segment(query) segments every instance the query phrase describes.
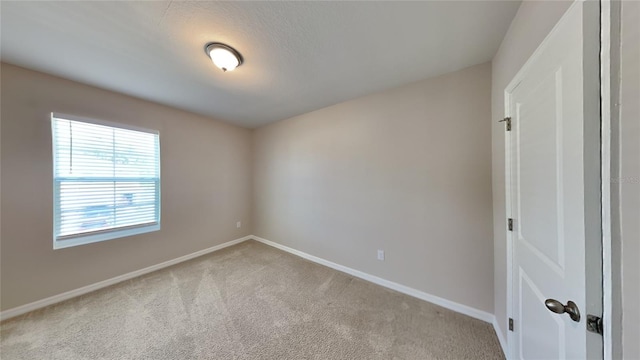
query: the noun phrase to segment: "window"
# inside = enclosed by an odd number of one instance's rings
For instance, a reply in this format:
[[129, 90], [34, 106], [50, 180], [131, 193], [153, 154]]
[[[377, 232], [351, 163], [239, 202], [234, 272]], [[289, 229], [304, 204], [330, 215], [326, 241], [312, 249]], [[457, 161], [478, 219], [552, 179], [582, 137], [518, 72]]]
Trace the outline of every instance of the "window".
[[62, 248], [160, 230], [160, 182], [159, 137], [158, 132], [52, 113], [52, 124], [54, 191], [54, 249]]

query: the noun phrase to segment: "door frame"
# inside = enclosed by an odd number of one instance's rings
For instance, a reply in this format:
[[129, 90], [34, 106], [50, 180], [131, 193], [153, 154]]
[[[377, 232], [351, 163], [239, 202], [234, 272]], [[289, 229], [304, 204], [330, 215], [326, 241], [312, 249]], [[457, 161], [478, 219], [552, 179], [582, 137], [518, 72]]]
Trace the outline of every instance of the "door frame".
[[[602, 226], [603, 268], [603, 295], [604, 355], [605, 360], [617, 359], [622, 357], [622, 345], [621, 341], [622, 327], [621, 281], [620, 217], [619, 210], [620, 203], [619, 188], [611, 183], [612, 175], [619, 172], [619, 146], [620, 142], [619, 124], [620, 72], [621, 0], [600, 0], [600, 35], [601, 39], [600, 58], [601, 102], [601, 134]], [[613, 264], [618, 264], [617, 270]]]
[[[611, 266], [613, 258], [611, 250], [611, 198], [610, 183], [601, 179], [610, 179], [611, 169], [611, 108], [611, 55], [612, 31], [615, 35], [615, 18], [612, 13], [616, 6], [610, 4], [620, 0], [575, 0], [506, 87], [504, 91], [504, 117], [511, 117], [510, 103], [512, 98], [511, 94], [520, 83], [533, 62], [539, 57], [549, 38], [558, 30], [558, 23], [563, 21], [572, 8], [578, 4], [589, 2], [599, 2], [599, 14], [600, 19], [597, 29], [600, 35], [598, 44], [588, 44], [599, 51], [598, 66], [600, 71], [597, 77], [599, 84], [600, 100], [599, 107], [600, 113], [599, 142], [587, 137], [585, 128], [585, 142], [593, 152], [596, 148], [600, 156], [600, 162], [598, 166], [600, 177], [599, 211], [600, 221], [598, 225], [600, 232], [598, 239], [601, 247], [597, 253], [590, 254], [587, 245], [587, 256], [601, 256], [603, 266], [600, 270], [601, 280], [597, 289], [590, 288], [588, 280], [586, 291], [593, 290], [601, 291], [602, 297], [602, 307], [600, 316], [606, 319], [612, 319], [612, 288], [612, 275]], [[514, 249], [512, 232], [505, 228], [506, 237], [507, 271], [507, 317], [512, 319], [514, 314], [513, 295], [513, 255]], [[505, 212], [507, 218], [513, 218], [511, 176], [512, 172], [511, 159], [511, 132], [505, 132]], [[598, 357], [608, 360], [613, 359], [612, 343], [612, 329], [616, 326], [610, 321], [604, 321], [603, 348], [603, 355]], [[514, 338], [514, 332], [507, 329], [506, 359], [517, 358], [513, 348]], [[591, 357], [593, 352], [588, 350], [587, 356]], [[590, 310], [585, 305], [585, 314]], [[590, 237], [587, 231], [586, 236]]]

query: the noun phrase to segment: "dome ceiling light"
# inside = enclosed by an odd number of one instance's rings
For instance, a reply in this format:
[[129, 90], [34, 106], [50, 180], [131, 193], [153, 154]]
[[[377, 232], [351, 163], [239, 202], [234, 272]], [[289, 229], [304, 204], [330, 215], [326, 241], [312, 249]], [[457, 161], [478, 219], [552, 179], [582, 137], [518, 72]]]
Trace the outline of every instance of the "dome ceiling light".
[[216, 66], [225, 72], [232, 71], [243, 63], [243, 59], [240, 53], [236, 50], [229, 46], [225, 44], [213, 42], [209, 43], [205, 46], [205, 53], [210, 57], [214, 64]]

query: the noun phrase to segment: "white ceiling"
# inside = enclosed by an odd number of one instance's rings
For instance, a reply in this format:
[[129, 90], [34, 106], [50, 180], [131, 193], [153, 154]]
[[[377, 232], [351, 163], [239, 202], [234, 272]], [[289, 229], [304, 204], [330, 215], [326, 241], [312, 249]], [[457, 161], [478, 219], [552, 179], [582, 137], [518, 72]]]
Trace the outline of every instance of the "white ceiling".
[[[519, 1], [331, 2], [241, 2], [183, 1], [65, 2], [59, 1], [21, 2], [1, 1], [1, 61], [45, 72], [198, 113], [247, 127], [254, 127], [317, 109], [356, 97], [434, 76], [491, 60], [519, 6]], [[233, 72], [223, 73], [214, 67], [204, 52], [204, 45], [210, 41], [224, 42], [234, 47], [243, 55], [245, 63]]]

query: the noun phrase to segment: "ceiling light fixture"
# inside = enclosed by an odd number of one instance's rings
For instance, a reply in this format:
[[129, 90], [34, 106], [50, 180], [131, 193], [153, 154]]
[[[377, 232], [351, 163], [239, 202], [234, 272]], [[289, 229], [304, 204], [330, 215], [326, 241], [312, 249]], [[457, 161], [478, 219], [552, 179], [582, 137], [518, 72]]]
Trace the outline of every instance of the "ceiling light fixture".
[[243, 59], [240, 53], [231, 47], [225, 44], [219, 43], [208, 43], [205, 47], [205, 52], [211, 59], [216, 66], [225, 72], [234, 70], [238, 66], [239, 66], [243, 63]]

